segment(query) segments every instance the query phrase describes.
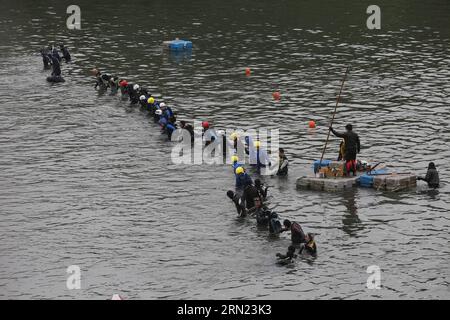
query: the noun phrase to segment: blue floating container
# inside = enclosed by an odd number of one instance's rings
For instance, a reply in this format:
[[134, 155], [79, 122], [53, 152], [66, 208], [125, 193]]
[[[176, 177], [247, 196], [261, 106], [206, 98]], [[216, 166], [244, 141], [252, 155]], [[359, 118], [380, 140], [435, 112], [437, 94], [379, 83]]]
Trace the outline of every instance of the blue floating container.
[[314, 167], [313, 165], [314, 171], [314, 173], [317, 173], [319, 169], [319, 165], [321, 167], [328, 167], [332, 161], [333, 160], [322, 160], [322, 162], [319, 161], [321, 160], [315, 160], [314, 163]]
[[183, 40], [172, 40], [174, 41], [170, 41], [166, 42], [167, 44], [168, 49], [172, 51], [181, 51], [188, 50], [192, 49], [192, 43], [191, 41]]
[[377, 170], [374, 170], [369, 173], [365, 173], [359, 177], [359, 184], [361, 187], [372, 188], [373, 186], [374, 181], [374, 177], [381, 174], [385, 174], [389, 172], [385, 169], [381, 169]]

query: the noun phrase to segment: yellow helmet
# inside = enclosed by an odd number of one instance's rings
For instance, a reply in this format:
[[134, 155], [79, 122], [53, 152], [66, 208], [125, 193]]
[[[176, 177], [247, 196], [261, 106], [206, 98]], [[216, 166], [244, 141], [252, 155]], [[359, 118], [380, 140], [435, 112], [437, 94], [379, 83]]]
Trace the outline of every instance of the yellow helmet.
[[259, 148], [261, 144], [260, 141], [255, 141], [254, 144], [255, 147], [258, 148]]
[[233, 163], [238, 161], [239, 160], [238, 156], [234, 155], [231, 157], [231, 162]]
[[237, 167], [235, 171], [236, 174], [240, 174], [244, 173], [244, 168], [242, 167]]
[[233, 138], [233, 140], [238, 138], [238, 134], [235, 132], [233, 132], [230, 136], [232, 140]]
[[147, 101], [149, 105], [150, 104], [152, 104], [156, 101], [155, 100], [153, 97], [149, 97]]

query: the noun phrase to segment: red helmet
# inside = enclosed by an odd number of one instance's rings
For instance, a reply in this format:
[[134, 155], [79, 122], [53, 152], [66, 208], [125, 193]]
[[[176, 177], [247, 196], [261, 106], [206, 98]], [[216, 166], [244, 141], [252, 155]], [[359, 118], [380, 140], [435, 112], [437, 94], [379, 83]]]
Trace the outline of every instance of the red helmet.
[[202, 123], [202, 127], [206, 129], [207, 128], [209, 128], [209, 123], [207, 121], [203, 121]]
[[118, 84], [122, 87], [124, 87], [128, 85], [128, 82], [125, 80], [123, 80]]

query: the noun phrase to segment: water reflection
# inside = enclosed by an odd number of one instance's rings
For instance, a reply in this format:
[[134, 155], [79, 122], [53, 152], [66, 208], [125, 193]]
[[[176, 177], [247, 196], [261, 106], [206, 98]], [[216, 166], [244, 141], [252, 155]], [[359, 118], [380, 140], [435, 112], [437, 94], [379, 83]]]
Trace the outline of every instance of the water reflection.
[[358, 216], [358, 208], [356, 202], [356, 198], [357, 190], [350, 190], [342, 193], [342, 203], [346, 208], [342, 222], [343, 223], [342, 230], [352, 237], [356, 237], [358, 232], [364, 229], [364, 227], [360, 220]]
[[168, 58], [169, 56], [169, 61], [178, 64], [180, 64], [188, 62], [192, 59], [192, 50], [185, 50], [181, 51], [165, 51], [164, 54], [167, 54]]

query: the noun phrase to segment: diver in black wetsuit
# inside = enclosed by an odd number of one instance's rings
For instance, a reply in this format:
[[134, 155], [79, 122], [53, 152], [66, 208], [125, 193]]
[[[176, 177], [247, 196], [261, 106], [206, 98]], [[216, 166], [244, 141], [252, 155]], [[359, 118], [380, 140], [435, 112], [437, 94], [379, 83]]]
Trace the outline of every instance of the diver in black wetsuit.
[[104, 83], [102, 78], [102, 74], [98, 68], [96, 67], [95, 66], [93, 70], [92, 68], [92, 72], [96, 79], [96, 80], [95, 84], [94, 89], [100, 88], [100, 90], [106, 90], [107, 88], [107, 87]]
[[283, 148], [279, 148], [279, 168], [277, 172], [277, 176], [286, 176], [288, 173], [288, 166], [289, 162], [285, 154], [285, 152]]
[[139, 88], [140, 88], [138, 84], [135, 84], [129, 83], [127, 87], [127, 91], [129, 95], [129, 99], [132, 105], [133, 104], [137, 104], [139, 101]]
[[51, 57], [52, 56], [58, 60], [58, 62], [61, 62], [62, 59], [58, 52], [56, 48], [53, 48], [51, 53]]
[[431, 188], [435, 189], [439, 187], [439, 183], [440, 183], [439, 177], [435, 164], [432, 162], [430, 162], [428, 166], [428, 169], [425, 177], [417, 177], [417, 180], [427, 181], [429, 188]]
[[262, 201], [265, 201], [267, 197], [268, 189], [270, 187], [267, 187], [263, 184], [262, 183], [260, 179], [255, 179], [255, 186], [260, 197], [261, 197]]
[[48, 55], [52, 62], [52, 72], [51, 76], [54, 77], [59, 77], [61, 76], [61, 72], [60, 63], [56, 56], [52, 54], [53, 55]]
[[242, 196], [242, 201], [246, 208], [248, 210], [255, 207], [256, 205], [255, 199], [256, 200], [262, 203], [263, 199], [260, 196], [258, 190], [254, 185], [250, 184], [245, 187]]
[[241, 201], [241, 197], [237, 194], [231, 190], [227, 191], [227, 196], [232, 200], [236, 207], [237, 212], [240, 217], [242, 217], [246, 216], [247, 212], [244, 205], [242, 205]]
[[[256, 221], [258, 225], [268, 225], [271, 215], [272, 212], [265, 207], [259, 206], [258, 206], [251, 210], [252, 215], [256, 218]], [[259, 198], [257, 198], [256, 203], [261, 203], [259, 202]]]
[[60, 44], [60, 49], [63, 55], [64, 60], [66, 61], [64, 62], [68, 62], [71, 61], [71, 56], [67, 48], [68, 47], [66, 47], [62, 44]]
[[105, 73], [103, 74], [101, 74], [100, 79], [102, 82], [104, 87], [106, 88], [110, 87], [110, 83], [112, 76], [111, 74]]
[[50, 69], [51, 67], [52, 61], [49, 55], [49, 54], [48, 50], [43, 48], [43, 49], [40, 50], [41, 55], [43, 60], [44, 68], [45, 69]]
[[186, 130], [190, 133], [191, 137], [191, 142], [193, 145], [195, 137], [194, 134], [194, 129], [192, 125], [191, 124], [187, 124], [186, 121], [182, 120], [181, 122], [180, 120], [180, 126], [181, 128]]

